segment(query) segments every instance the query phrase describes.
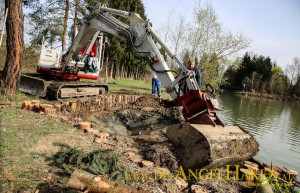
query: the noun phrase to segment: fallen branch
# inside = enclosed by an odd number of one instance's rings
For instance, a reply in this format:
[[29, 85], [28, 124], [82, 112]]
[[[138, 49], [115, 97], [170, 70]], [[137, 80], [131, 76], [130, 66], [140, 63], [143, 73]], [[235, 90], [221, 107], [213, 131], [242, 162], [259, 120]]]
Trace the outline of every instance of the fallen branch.
[[13, 174], [6, 172], [4, 172], [4, 176], [0, 177], [3, 178], [4, 178], [11, 182], [27, 182], [38, 181], [40, 180], [34, 179], [20, 178], [16, 178]]
[[4, 101], [2, 102], [0, 102], [0, 105], [12, 105], [12, 102]]

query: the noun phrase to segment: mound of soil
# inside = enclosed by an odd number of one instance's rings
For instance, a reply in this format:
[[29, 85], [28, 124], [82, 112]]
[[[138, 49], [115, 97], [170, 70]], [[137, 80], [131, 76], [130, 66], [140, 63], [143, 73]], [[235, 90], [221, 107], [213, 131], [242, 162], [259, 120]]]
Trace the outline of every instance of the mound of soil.
[[147, 107], [158, 108], [162, 108], [163, 102], [165, 100], [159, 99], [161, 98], [154, 97], [150, 95], [146, 95], [141, 97], [139, 97], [133, 104], [132, 102], [132, 106], [141, 107]]

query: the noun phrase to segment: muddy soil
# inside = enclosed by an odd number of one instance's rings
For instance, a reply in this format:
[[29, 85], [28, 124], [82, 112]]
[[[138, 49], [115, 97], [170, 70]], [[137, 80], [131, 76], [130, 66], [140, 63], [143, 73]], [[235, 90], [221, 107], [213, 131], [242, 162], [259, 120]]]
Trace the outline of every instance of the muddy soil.
[[[163, 171], [163, 173], [170, 173], [176, 176], [179, 170], [180, 163], [174, 152], [176, 152], [174, 147], [165, 136], [166, 132], [166, 128], [170, 125], [183, 122], [181, 110], [177, 107], [172, 107], [169, 102], [152, 96], [142, 96], [137, 101], [122, 108], [113, 109], [90, 115], [82, 119], [91, 121], [94, 127], [100, 130], [111, 134], [110, 139], [111, 148], [121, 156], [120, 159], [122, 164], [129, 168], [131, 172], [139, 174], [147, 174], [151, 177], [146, 180], [142, 179], [130, 181], [130, 185], [135, 188], [145, 190], [151, 192], [174, 192], [187, 192], [191, 190], [191, 185], [195, 184], [203, 187], [206, 192], [221, 192], [225, 189], [229, 192], [240, 192], [240, 186], [236, 183], [230, 183], [226, 181], [210, 182], [189, 181], [183, 188], [177, 180], [164, 180], [155, 178], [155, 171]], [[154, 165], [146, 166], [142, 164], [142, 160], [150, 161]]]

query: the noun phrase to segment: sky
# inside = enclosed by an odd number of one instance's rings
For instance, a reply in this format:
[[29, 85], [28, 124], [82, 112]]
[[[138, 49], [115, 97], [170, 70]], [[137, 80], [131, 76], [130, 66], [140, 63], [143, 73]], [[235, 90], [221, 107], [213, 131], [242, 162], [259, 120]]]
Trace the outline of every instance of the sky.
[[[300, 0], [211, 0], [212, 4], [218, 16], [219, 21], [223, 24], [224, 27], [235, 33], [242, 32], [248, 37], [250, 37], [252, 41], [249, 47], [239, 53], [242, 57], [246, 51], [265, 56], [268, 56], [280, 66], [284, 68], [287, 64], [291, 64], [295, 57], [300, 57]], [[171, 10], [175, 10], [184, 14], [188, 20], [193, 21], [193, 8], [197, 0], [141, 0], [143, 1], [148, 19], [152, 22], [154, 27], [158, 28], [164, 24]]]

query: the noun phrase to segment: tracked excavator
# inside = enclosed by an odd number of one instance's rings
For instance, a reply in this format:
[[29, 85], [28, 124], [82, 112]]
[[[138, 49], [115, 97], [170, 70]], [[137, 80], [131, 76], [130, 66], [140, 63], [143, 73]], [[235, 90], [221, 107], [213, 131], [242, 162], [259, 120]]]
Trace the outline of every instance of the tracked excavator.
[[[100, 59], [101, 51], [99, 46], [103, 38], [98, 34], [105, 33], [114, 35], [127, 40], [133, 51], [138, 57], [146, 59], [149, 63], [150, 67], [156, 74], [177, 106], [182, 106], [185, 122], [178, 124], [169, 126], [165, 134], [174, 145], [181, 164], [185, 169], [212, 168], [243, 161], [253, 157], [258, 151], [259, 145], [252, 135], [242, 128], [238, 126], [227, 126], [219, 119], [212, 103], [209, 92], [201, 91], [194, 77], [194, 73], [187, 69], [186, 67], [164, 41], [159, 36], [152, 26], [150, 22], [143, 19], [136, 13], [109, 8], [97, 3], [93, 13], [86, 18], [70, 48], [65, 54], [60, 57], [59, 54], [45, 48], [41, 50], [45, 52], [39, 61], [38, 72], [64, 80], [76, 80], [82, 78], [97, 79], [99, 71], [89, 72], [85, 71], [85, 57], [93, 50]], [[35, 86], [25, 86], [27, 90], [34, 89], [41, 90], [35, 93], [43, 95], [50, 89], [59, 98], [66, 98], [74, 96], [95, 96], [107, 92], [108, 88], [103, 85], [91, 85], [86, 84], [82, 85], [67, 82], [58, 86], [51, 82], [49, 83], [36, 77], [37, 83]], [[159, 48], [163, 49], [178, 67], [180, 70], [175, 78], [160, 52]], [[120, 16], [128, 19], [127, 23], [122, 22], [118, 19]], [[23, 81], [30, 81], [30, 77], [22, 77]], [[86, 94], [89, 89], [93, 89], [90, 94]], [[53, 58], [49, 60], [50, 54]]]

